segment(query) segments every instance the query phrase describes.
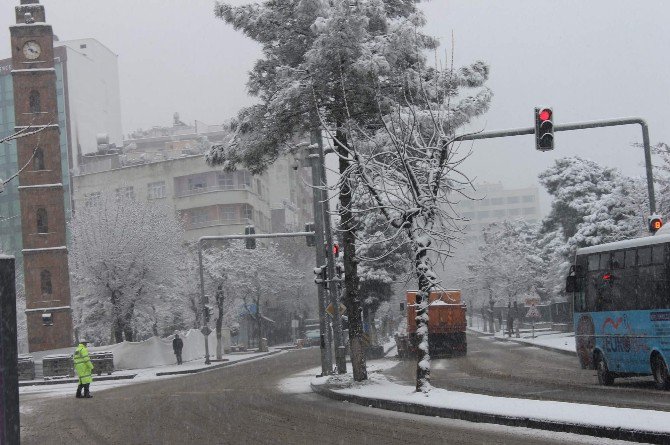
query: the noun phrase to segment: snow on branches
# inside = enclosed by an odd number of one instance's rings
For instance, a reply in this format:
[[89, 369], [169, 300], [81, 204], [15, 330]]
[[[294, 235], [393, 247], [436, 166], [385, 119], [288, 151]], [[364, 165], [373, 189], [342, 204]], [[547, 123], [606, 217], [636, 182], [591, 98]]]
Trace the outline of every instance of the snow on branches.
[[76, 325], [80, 332], [106, 344], [111, 332], [115, 342], [132, 341], [136, 333], [148, 328], [148, 335], [157, 333], [157, 324], [174, 316], [175, 312], [185, 310], [176, 293], [180, 282], [179, 274], [181, 261], [185, 253], [182, 246], [182, 229], [172, 209], [155, 202], [140, 202], [125, 196], [106, 192], [93, 202], [79, 208], [71, 223], [72, 247], [70, 258], [75, 293], [74, 306]]

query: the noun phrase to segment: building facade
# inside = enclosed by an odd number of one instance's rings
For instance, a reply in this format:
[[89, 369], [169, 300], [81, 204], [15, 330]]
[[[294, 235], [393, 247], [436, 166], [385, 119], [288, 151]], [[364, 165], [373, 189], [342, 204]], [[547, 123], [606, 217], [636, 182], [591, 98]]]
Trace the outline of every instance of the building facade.
[[541, 217], [539, 201], [539, 188], [534, 187], [507, 189], [500, 183], [485, 183], [475, 185], [476, 193], [473, 200], [464, 200], [458, 204], [459, 215], [467, 220], [467, 229], [470, 234], [479, 233], [485, 227], [493, 223], [505, 220], [523, 220], [533, 224], [540, 221]]
[[[53, 54], [56, 79], [56, 102], [58, 114], [53, 123], [57, 123], [60, 129], [60, 144], [62, 179], [66, 220], [69, 221], [72, 212], [71, 175], [76, 170], [83, 155], [97, 152], [97, 135], [104, 133], [111, 144], [121, 146], [123, 139], [121, 128], [121, 118], [117, 55], [93, 38], [68, 41], [53, 41]], [[18, 184], [13, 180], [0, 196], [0, 250], [16, 256], [20, 268], [22, 262], [22, 236]], [[13, 63], [12, 58], [0, 60], [0, 138], [14, 133], [15, 119], [14, 88], [12, 78]], [[0, 145], [0, 178], [9, 178], [18, 171], [19, 165], [15, 143]]]
[[225, 126], [211, 126], [200, 123], [192, 126], [183, 124], [176, 113], [173, 127], [159, 127], [131, 134], [123, 149], [110, 151], [102, 147], [97, 155], [85, 156], [74, 178], [74, 207], [94, 201], [103, 191], [124, 194], [143, 201], [162, 201], [180, 216], [185, 229], [185, 241], [196, 241], [200, 236], [243, 234], [246, 226], [254, 226], [257, 233], [302, 229], [306, 221], [311, 221], [311, 190], [305, 183], [312, 182], [308, 169], [294, 169], [295, 161], [291, 158], [281, 158], [262, 175], [254, 176], [244, 170], [225, 172], [220, 168], [212, 168], [205, 163], [203, 155], [212, 143], [224, 143], [232, 136]]
[[[51, 26], [46, 24], [44, 7], [35, 0], [21, 0], [21, 5], [15, 8], [17, 25], [10, 27], [12, 54], [12, 68], [15, 123], [15, 132], [26, 131], [28, 135], [16, 140], [17, 161], [20, 166], [26, 166], [19, 175], [18, 194], [20, 199], [23, 263], [29, 352], [68, 347], [72, 345], [72, 324], [66, 232], [66, 212], [61, 153], [61, 144], [57, 95], [57, 77], [54, 59], [53, 34]], [[42, 129], [34, 134], [29, 131], [37, 125]]]

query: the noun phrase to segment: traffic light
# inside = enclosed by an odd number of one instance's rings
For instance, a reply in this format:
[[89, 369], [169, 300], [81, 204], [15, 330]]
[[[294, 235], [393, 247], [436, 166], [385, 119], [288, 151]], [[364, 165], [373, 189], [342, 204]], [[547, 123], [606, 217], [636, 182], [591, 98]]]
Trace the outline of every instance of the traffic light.
[[328, 288], [328, 284], [327, 279], [328, 281], [327, 272], [327, 265], [323, 265], [319, 267], [315, 267], [313, 271], [316, 276], [314, 280], [315, 284], [320, 284], [326, 289]]
[[663, 222], [660, 216], [656, 214], [649, 216], [649, 229], [651, 233], [655, 233], [663, 226]]
[[340, 249], [339, 245], [338, 243], [334, 243], [333, 246], [333, 254], [335, 258], [339, 257]]
[[203, 310], [203, 312], [205, 323], [209, 323], [211, 319], [213, 312], [213, 307], [212, 307], [209, 305], [204, 305]]
[[[255, 249], [256, 247], [256, 239], [254, 238], [246, 238], [245, 241], [246, 245], [246, 249]], [[255, 231], [255, 227], [253, 226], [246, 226], [245, 229], [245, 235], [252, 235], [256, 233]]]
[[553, 150], [554, 146], [554, 135], [553, 114], [553, 110], [550, 108], [535, 108], [535, 125], [536, 147], [537, 150], [544, 151]]
[[[315, 239], [315, 235], [307, 235], [306, 238], [306, 245], [309, 247], [314, 247], [316, 242]], [[314, 223], [306, 223], [305, 226], [305, 232], [314, 232], [315, 230], [314, 225], [315, 227]]]

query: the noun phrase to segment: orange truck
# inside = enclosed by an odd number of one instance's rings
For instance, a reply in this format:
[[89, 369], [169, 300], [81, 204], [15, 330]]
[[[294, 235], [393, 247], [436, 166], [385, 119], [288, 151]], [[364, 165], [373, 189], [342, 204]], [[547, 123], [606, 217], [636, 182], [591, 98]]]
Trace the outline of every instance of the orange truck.
[[[431, 291], [429, 298], [428, 322], [429, 336], [429, 352], [431, 357], [448, 356], [464, 356], [467, 351], [466, 334], [466, 305], [461, 302], [461, 290]], [[401, 303], [401, 310], [406, 310], [406, 317], [395, 337], [399, 357], [403, 358], [416, 355], [418, 343], [416, 320], [416, 296], [418, 291], [407, 291], [406, 298], [406, 304]]]

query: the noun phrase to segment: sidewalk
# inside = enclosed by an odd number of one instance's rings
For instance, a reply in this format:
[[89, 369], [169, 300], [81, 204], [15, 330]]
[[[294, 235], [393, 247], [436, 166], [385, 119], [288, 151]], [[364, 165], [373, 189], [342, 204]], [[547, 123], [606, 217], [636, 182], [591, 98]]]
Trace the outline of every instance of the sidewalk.
[[[129, 370], [120, 370], [109, 376], [93, 376], [94, 381], [93, 386], [97, 390], [110, 388], [129, 384], [138, 383], [183, 375], [199, 373], [265, 357], [284, 352], [282, 349], [270, 348], [269, 352], [253, 352], [224, 354], [224, 361], [220, 362], [213, 361], [210, 365], [204, 365], [204, 358], [187, 362], [181, 365], [171, 365]], [[50, 392], [60, 392], [61, 388], [67, 387], [68, 392], [72, 384], [79, 382], [76, 378], [66, 378], [62, 379], [19, 381], [20, 394], [26, 394]]]
[[534, 346], [543, 349], [576, 356], [576, 350], [574, 332], [561, 332], [544, 329], [535, 329], [535, 338], [532, 338], [532, 329], [520, 329], [520, 338], [516, 338], [515, 334], [511, 337], [509, 337], [501, 331], [497, 331], [493, 334], [486, 332], [480, 328], [481, 324], [474, 323], [474, 326], [468, 326], [468, 331], [475, 333], [483, 337], [490, 337], [497, 341], [513, 342], [521, 344]]
[[383, 375], [385, 371], [396, 365], [398, 361], [387, 359], [368, 362], [368, 382], [354, 382], [351, 374], [318, 378], [310, 377], [309, 371], [285, 384], [294, 388], [300, 378], [313, 392], [332, 399], [382, 409], [414, 414], [463, 420], [478, 423], [487, 423], [593, 436], [611, 439], [660, 444], [670, 443], [670, 412], [591, 405], [585, 404], [498, 397], [432, 388], [428, 394], [416, 393], [413, 386], [396, 384]]

